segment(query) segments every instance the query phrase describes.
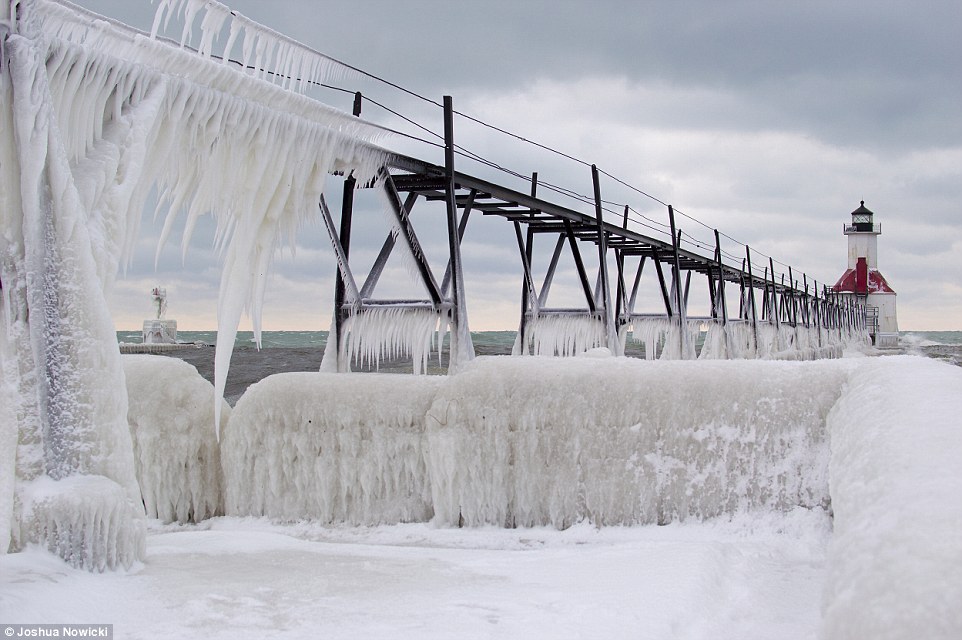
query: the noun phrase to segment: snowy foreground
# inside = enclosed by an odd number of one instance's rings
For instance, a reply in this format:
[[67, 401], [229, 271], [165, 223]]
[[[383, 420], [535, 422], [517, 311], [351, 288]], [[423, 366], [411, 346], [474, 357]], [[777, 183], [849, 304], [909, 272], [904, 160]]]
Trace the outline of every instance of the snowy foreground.
[[[211, 510], [218, 499], [199, 462], [211, 459], [211, 409], [188, 366], [166, 365], [169, 384], [138, 384], [151, 358], [126, 361], [138, 479], [152, 510], [144, 561], [125, 571], [94, 573], [72, 567], [37, 546], [0, 557], [0, 623], [113, 623], [116, 638], [208, 637], [631, 638], [962, 638], [962, 427], [962, 369], [922, 358], [902, 356], [813, 362], [644, 362], [607, 358], [483, 358], [451, 379], [387, 375], [276, 375], [251, 388], [222, 424], [223, 513], [195, 524], [161, 524]], [[164, 476], [157, 443], [187, 472], [182, 479]], [[169, 392], [169, 416], [135, 395]], [[206, 422], [190, 436], [183, 418], [196, 406]], [[164, 428], [181, 435], [158, 439]], [[326, 386], [327, 397], [309, 393]]]

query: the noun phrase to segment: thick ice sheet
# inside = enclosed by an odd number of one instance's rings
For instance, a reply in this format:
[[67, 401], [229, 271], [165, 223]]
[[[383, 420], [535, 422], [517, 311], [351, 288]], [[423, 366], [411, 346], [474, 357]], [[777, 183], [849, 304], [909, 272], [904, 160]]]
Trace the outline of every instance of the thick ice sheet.
[[[181, 522], [200, 521], [223, 513], [222, 480], [220, 449], [216, 436], [213, 407], [210, 401], [213, 391], [212, 385], [200, 376], [195, 367], [179, 359], [153, 355], [123, 355], [122, 359], [129, 401], [128, 417], [139, 484], [147, 516], [167, 522]], [[230, 406], [222, 400], [221, 427], [225, 426], [230, 416]]]
[[250, 387], [235, 406], [221, 445], [225, 484], [225, 512], [229, 515], [264, 515], [289, 520], [308, 518], [324, 523], [379, 524], [428, 520], [433, 516], [423, 435], [426, 411], [444, 379], [436, 376], [372, 374], [285, 373], [271, 376]]
[[446, 525], [536, 526], [550, 524], [560, 529], [585, 519], [598, 524], [638, 524], [711, 517], [753, 508], [784, 510], [797, 506], [814, 507], [828, 504], [828, 441], [823, 421], [841, 392], [846, 375], [844, 369], [830, 362], [812, 363], [713, 361], [642, 361], [626, 358], [539, 358], [483, 357], [442, 386], [427, 418], [435, 523]]

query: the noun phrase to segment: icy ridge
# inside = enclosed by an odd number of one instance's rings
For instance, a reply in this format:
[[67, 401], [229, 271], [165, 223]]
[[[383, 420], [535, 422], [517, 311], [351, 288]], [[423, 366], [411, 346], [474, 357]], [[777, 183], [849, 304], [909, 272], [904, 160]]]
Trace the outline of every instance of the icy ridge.
[[865, 336], [846, 329], [830, 329], [759, 322], [755, 326], [745, 321], [731, 321], [723, 325], [719, 322], [696, 319], [687, 320], [687, 339], [683, 344], [678, 335], [678, 324], [669, 317], [643, 317], [633, 319], [629, 331], [625, 331], [625, 338], [645, 345], [645, 359], [690, 359], [695, 357], [696, 350], [694, 339], [703, 326], [708, 326], [704, 341], [697, 353], [697, 359], [748, 359], [809, 360], [840, 357], [844, 347], [865, 345]]
[[867, 637], [889, 640], [919, 637], [948, 640], [962, 635], [962, 573], [962, 538], [958, 535], [962, 524], [962, 474], [958, 473], [962, 450], [962, 369], [913, 355], [865, 359], [828, 419], [831, 442], [831, 489], [834, 513], [834, 532], [829, 550], [822, 637], [830, 640]]
[[[551, 525], [562, 528], [584, 519], [599, 524], [635, 524], [708, 517], [750, 508], [785, 509], [797, 505], [816, 507], [828, 504], [827, 468], [828, 450], [823, 421], [841, 390], [845, 375], [837, 368], [765, 363], [765, 376], [748, 375], [736, 362], [697, 363], [665, 362], [656, 367], [622, 359], [577, 359], [559, 363], [551, 360], [480, 358], [478, 363], [443, 386], [428, 415], [430, 466], [436, 523], [445, 524], [524, 526]], [[675, 386], [683, 379], [686, 391]]]
[[[210, 399], [213, 388], [192, 365], [176, 358], [147, 355], [124, 355], [122, 358], [129, 401], [128, 418], [132, 439], [138, 479], [147, 517], [160, 519], [164, 522], [198, 522], [223, 513], [222, 478], [220, 451], [214, 431], [210, 427], [214, 420]], [[222, 400], [221, 429], [226, 426], [232, 409]]]
[[438, 388], [445, 382], [443, 377], [348, 373], [290, 373], [271, 376], [250, 387], [235, 406], [221, 443], [225, 485], [225, 514], [266, 516], [284, 520], [313, 519], [321, 522], [369, 525], [429, 520], [433, 516], [423, 435], [425, 415]]
[[458, 375], [446, 377], [356, 374], [285, 374], [268, 378], [249, 389], [235, 407], [223, 443], [227, 514], [372, 524], [432, 517], [438, 525], [554, 526], [562, 529], [582, 520], [600, 525], [653, 523], [715, 516], [754, 508], [783, 510], [799, 506], [816, 508], [828, 506], [826, 415], [843, 388], [846, 371], [829, 363], [649, 362], [618, 358], [481, 358]]
[[[19, 521], [18, 539], [38, 544], [64, 559], [71, 566], [99, 572], [109, 569], [129, 568], [144, 557], [146, 532], [143, 514], [128, 500], [124, 488], [110, 479], [96, 475], [76, 475], [57, 481], [45, 475], [24, 484], [22, 488], [23, 512]], [[132, 526], [132, 521], [140, 526]]]

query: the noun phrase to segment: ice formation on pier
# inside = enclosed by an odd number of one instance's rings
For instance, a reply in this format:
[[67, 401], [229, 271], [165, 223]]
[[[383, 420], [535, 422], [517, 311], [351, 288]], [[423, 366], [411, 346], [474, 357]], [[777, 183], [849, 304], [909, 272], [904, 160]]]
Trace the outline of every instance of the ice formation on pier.
[[[347, 363], [352, 361], [361, 366], [378, 367], [382, 360], [411, 358], [414, 374], [426, 373], [430, 352], [440, 349], [447, 323], [432, 309], [414, 309], [384, 306], [380, 308], [368, 308], [349, 316], [342, 326], [343, 336], [340, 341], [342, 350], [340, 361]], [[333, 345], [337, 341], [329, 341]]]
[[[679, 325], [669, 317], [634, 317], [624, 339], [644, 344], [646, 360], [660, 359], [669, 360], [694, 358], [705, 359], [746, 359], [809, 360], [840, 357], [843, 349], [848, 345], [864, 344], [865, 336], [853, 331], [838, 329], [829, 330], [821, 327], [760, 322], [754, 325], [744, 320], [730, 321], [724, 324], [714, 320], [688, 319], [685, 324], [687, 332], [683, 340], [679, 335]], [[695, 338], [704, 326], [708, 326], [701, 347], [697, 346]]]
[[867, 360], [853, 374], [845, 392], [827, 420], [832, 446], [830, 480], [834, 514], [834, 531], [829, 553], [822, 636], [828, 638], [956, 638], [962, 626], [959, 605], [962, 600], [962, 540], [958, 534], [962, 523], [962, 474], [958, 471], [962, 451], [962, 369], [925, 359], [902, 356]]
[[[828, 443], [824, 429], [825, 416], [838, 396], [844, 376], [837, 368], [776, 363], [753, 365], [751, 373], [738, 362], [697, 363], [685, 362], [644, 363], [627, 359], [575, 359], [564, 362], [542, 359], [482, 358], [468, 370], [446, 381], [427, 416], [431, 480], [436, 522], [450, 526], [460, 520], [469, 525], [566, 526], [585, 519], [598, 524], [630, 524], [662, 522], [692, 517], [705, 518], [749, 508], [783, 509], [798, 505], [811, 507], [828, 503]], [[762, 365], [766, 375], [756, 375]]]
[[[137, 477], [147, 516], [167, 522], [197, 522], [223, 513], [221, 454], [215, 431], [210, 427], [214, 422], [213, 407], [210, 401], [213, 390], [212, 385], [201, 377], [193, 366], [177, 358], [151, 355], [124, 355], [122, 358], [129, 400], [128, 419], [132, 438]], [[228, 420], [232, 409], [222, 399], [220, 426], [222, 431]]]
[[529, 319], [525, 327], [524, 336], [524, 344], [517, 344], [514, 349], [515, 355], [530, 353], [534, 355], [567, 357], [576, 355], [601, 346], [605, 346], [607, 342], [605, 325], [600, 318], [582, 315], [553, 314], [551, 315], [542, 315]]
[[432, 512], [424, 438], [425, 416], [444, 377], [349, 373], [288, 373], [271, 376], [252, 386], [238, 401], [222, 440], [222, 455], [225, 477], [225, 511], [227, 515], [264, 515], [285, 520], [314, 519], [323, 522], [367, 525], [430, 520]]
[[[103, 476], [122, 487], [128, 509], [127, 527], [142, 527], [120, 358], [104, 295], [119, 270], [130, 258], [147, 192], [156, 187], [167, 210], [162, 240], [166, 241], [178, 216], [185, 216], [184, 249], [199, 216], [212, 213], [217, 223], [217, 246], [225, 259], [219, 296], [215, 388], [222, 395], [237, 323], [245, 309], [250, 312], [258, 338], [266, 279], [275, 250], [315, 211], [327, 175], [333, 171], [353, 172], [362, 184], [376, 174], [386, 155], [371, 143], [381, 136], [381, 130], [294, 92], [340, 68], [335, 62], [255, 24], [213, 1], [175, 0], [162, 3], [155, 28], [174, 10], [186, 16], [183, 44], [190, 44], [194, 19], [201, 18], [199, 52], [148, 36], [64, 2], [33, 0], [4, 6], [4, 58], [0, 63], [0, 187], [0, 280], [2, 287], [0, 334], [4, 396], [11, 399], [13, 422], [4, 422], [2, 442], [21, 444], [3, 450], [2, 469], [16, 468], [14, 496], [0, 499], [0, 527], [16, 534], [26, 483], [45, 475], [61, 481], [77, 475]], [[243, 61], [256, 67], [249, 72], [213, 55], [216, 38], [225, 27], [230, 31], [225, 48], [229, 55], [239, 43]], [[92, 519], [58, 518], [58, 532], [67, 524], [87, 527]], [[79, 492], [74, 507], [105, 512]], [[92, 544], [94, 530], [68, 534]], [[70, 504], [68, 482], [58, 505]], [[128, 555], [107, 553], [107, 565], [114, 560]]]
[[482, 357], [450, 377], [353, 374], [285, 374], [269, 377], [248, 390], [235, 407], [222, 443], [227, 514], [370, 524], [432, 518], [439, 525], [555, 526], [561, 528], [585, 520], [600, 524], [635, 524], [710, 517], [754, 508], [777, 509], [824, 506], [828, 503], [826, 416], [844, 386], [845, 369], [825, 363], [651, 362], [610, 358]]

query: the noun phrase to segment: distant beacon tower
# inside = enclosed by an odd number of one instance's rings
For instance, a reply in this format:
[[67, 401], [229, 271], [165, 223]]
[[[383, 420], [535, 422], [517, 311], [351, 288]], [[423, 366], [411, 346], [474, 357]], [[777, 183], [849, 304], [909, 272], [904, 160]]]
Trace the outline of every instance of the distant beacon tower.
[[156, 318], [144, 320], [142, 334], [142, 340], [144, 344], [171, 344], [177, 342], [177, 325], [176, 320], [166, 319], [167, 301], [166, 288], [155, 287], [151, 292], [156, 311]]
[[868, 329], [874, 344], [881, 347], [898, 345], [898, 331], [896, 311], [896, 293], [888, 284], [877, 268], [877, 239], [881, 232], [881, 225], [873, 223], [873, 212], [866, 208], [862, 200], [859, 208], [852, 212], [852, 224], [843, 226], [843, 232], [848, 238], [848, 265], [846, 271], [832, 289], [842, 295], [853, 296], [866, 308]]

